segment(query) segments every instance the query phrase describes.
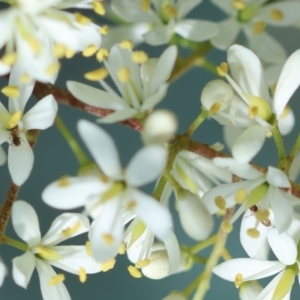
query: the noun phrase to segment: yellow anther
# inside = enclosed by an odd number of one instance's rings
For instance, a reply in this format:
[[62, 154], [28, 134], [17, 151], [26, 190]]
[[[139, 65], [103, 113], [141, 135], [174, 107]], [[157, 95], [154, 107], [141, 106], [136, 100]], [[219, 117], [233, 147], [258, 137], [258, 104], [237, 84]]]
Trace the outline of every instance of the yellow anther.
[[21, 83], [26, 84], [27, 84], [31, 81], [31, 77], [27, 74], [22, 74], [20, 78]]
[[48, 283], [49, 286], [53, 286], [63, 282], [65, 279], [65, 278], [64, 274], [59, 274], [51, 278], [49, 282]]
[[89, 18], [85, 16], [78, 12], [75, 12], [74, 15], [75, 19], [78, 23], [82, 25], [86, 25], [90, 23], [92, 21]]
[[105, 262], [101, 264], [101, 268], [103, 272], [106, 272], [114, 268], [116, 261], [116, 259], [112, 258], [110, 259]]
[[230, 233], [232, 231], [233, 227], [233, 225], [227, 221], [223, 221], [221, 225], [222, 229], [225, 233]]
[[102, 68], [86, 73], [85, 73], [84, 77], [89, 80], [94, 81], [104, 80], [108, 75], [108, 71], [106, 69]]
[[82, 53], [84, 57], [89, 57], [93, 55], [97, 52], [98, 49], [97, 48], [95, 45], [89, 45], [88, 47], [84, 49]]
[[1, 89], [1, 91], [5, 96], [13, 98], [18, 98], [20, 96], [19, 87], [17, 86], [5, 86], [5, 87]]
[[51, 249], [44, 246], [39, 246], [35, 248], [39, 257], [40, 257], [47, 260], [52, 260], [56, 261], [61, 259], [61, 255], [57, 252]]
[[148, 54], [143, 51], [134, 51], [133, 53], [132, 51], [131, 57], [132, 61], [139, 64], [145, 63], [148, 59]]
[[267, 209], [263, 209], [265, 210], [259, 210], [255, 212], [254, 213], [255, 216], [258, 221], [264, 221], [269, 219], [270, 213]]
[[248, 229], [247, 230], [247, 235], [250, 237], [255, 239], [259, 237], [260, 236], [260, 232], [255, 228], [250, 228]]
[[85, 245], [85, 250], [88, 256], [92, 256], [91, 243], [90, 241], [87, 241]]
[[103, 48], [99, 49], [99, 50], [96, 55], [96, 59], [101, 63], [102, 62], [108, 58], [109, 54], [108, 50], [106, 48]]
[[136, 263], [135, 266], [137, 269], [140, 269], [150, 264], [151, 260], [150, 262], [150, 259], [143, 259], [145, 260], [141, 260]]
[[273, 9], [270, 13], [270, 16], [273, 20], [278, 21], [282, 21], [284, 18], [284, 14], [281, 10], [277, 9]]
[[8, 125], [10, 129], [11, 129], [17, 126], [22, 117], [22, 113], [21, 111], [17, 111], [12, 115], [11, 115], [10, 119], [8, 121]]
[[249, 116], [250, 118], [254, 118], [258, 115], [259, 111], [259, 108], [256, 106], [250, 106], [249, 109]]
[[170, 4], [168, 4], [164, 6], [163, 11], [166, 16], [170, 18], [174, 18], [177, 17], [177, 11], [175, 7]]
[[8, 65], [10, 66], [14, 64], [17, 58], [17, 54], [14, 52], [9, 52], [11, 53], [7, 53], [3, 55], [2, 60], [3, 63]]
[[125, 243], [121, 243], [118, 249], [118, 254], [122, 255], [125, 254], [126, 250], [126, 248]]
[[52, 50], [54, 55], [58, 58], [63, 58], [65, 55], [66, 51], [66, 47], [62, 44], [56, 44], [53, 46], [53, 50]]
[[127, 204], [126, 208], [129, 210], [134, 209], [137, 205], [136, 201], [132, 200], [133, 201], [129, 201]]
[[104, 5], [100, 2], [96, 0], [92, 2], [93, 8], [94, 11], [98, 14], [102, 16], [105, 15], [106, 11]]
[[102, 234], [102, 238], [107, 245], [110, 246], [113, 244], [114, 240], [114, 238], [111, 234], [107, 233], [106, 234]]
[[130, 40], [123, 40], [120, 44], [121, 48], [124, 49], [129, 49], [129, 50], [133, 49], [134, 45], [132, 41]]
[[62, 230], [61, 234], [66, 237], [70, 237], [74, 235], [82, 226], [82, 224], [79, 220], [74, 226], [66, 228], [67, 229]]
[[69, 49], [67, 48], [65, 53], [65, 57], [68, 59], [72, 58], [75, 54], [75, 51], [71, 49]]
[[270, 106], [263, 98], [251, 95], [246, 95], [247, 98], [249, 103], [249, 114], [250, 118], [254, 118], [254, 117], [258, 116], [264, 120], [267, 121], [271, 118], [273, 113], [271, 108]]
[[258, 21], [254, 23], [253, 26], [253, 33], [257, 35], [261, 34], [265, 29], [266, 27], [266, 23], [262, 21]]
[[59, 62], [55, 62], [51, 64], [45, 69], [45, 73], [50, 75], [54, 74], [58, 72], [60, 68], [60, 64]]
[[141, 5], [141, 9], [144, 11], [148, 11], [150, 8], [151, 4], [151, 0], [140, 0]]
[[140, 278], [142, 277], [142, 273], [135, 267], [130, 265], [128, 268], [128, 270], [131, 276], [135, 278]]
[[222, 62], [220, 65], [220, 66], [217, 67], [217, 72], [219, 76], [224, 77], [228, 72], [228, 64], [226, 62]]
[[214, 201], [217, 207], [221, 210], [226, 209], [226, 203], [225, 199], [221, 196], [217, 196]]
[[79, 280], [82, 284], [83, 283], [86, 282], [87, 276], [85, 269], [82, 267], [81, 266], [78, 272]]
[[233, 8], [237, 10], [241, 10], [245, 8], [245, 4], [244, 0], [234, 0], [232, 3]]
[[221, 107], [221, 103], [220, 102], [216, 102], [210, 107], [209, 112], [211, 114], [216, 114], [220, 111]]
[[243, 282], [243, 275], [240, 273], [238, 273], [235, 277], [234, 283], [235, 283], [236, 288], [239, 288], [240, 286]]
[[238, 190], [235, 196], [235, 199], [234, 199], [237, 204], [241, 204], [244, 203], [244, 202], [247, 197], [246, 190], [242, 188]]
[[71, 183], [69, 177], [70, 176], [64, 176], [62, 177], [58, 180], [57, 185], [60, 187], [66, 187], [71, 185]]
[[110, 31], [110, 29], [108, 25], [103, 25], [100, 30], [100, 32], [99, 30], [100, 34], [104, 35], [108, 35]]
[[127, 67], [123, 67], [119, 69], [117, 73], [118, 78], [121, 82], [125, 83], [129, 81], [130, 79], [130, 69]]
[[27, 39], [27, 42], [30, 47], [31, 47], [32, 51], [36, 54], [40, 53], [41, 49], [41, 45], [39, 41], [33, 37], [31, 37]]

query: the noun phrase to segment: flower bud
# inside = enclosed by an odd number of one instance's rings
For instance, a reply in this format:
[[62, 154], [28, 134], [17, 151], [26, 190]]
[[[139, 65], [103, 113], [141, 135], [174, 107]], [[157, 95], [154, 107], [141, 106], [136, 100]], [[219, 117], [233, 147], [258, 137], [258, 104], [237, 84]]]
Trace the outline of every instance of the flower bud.
[[177, 130], [178, 124], [176, 116], [172, 112], [165, 110], [157, 110], [150, 114], [146, 120], [144, 126], [144, 132], [143, 139], [146, 144], [162, 144], [170, 140]]
[[213, 218], [206, 207], [203, 203], [201, 199], [187, 190], [184, 190], [178, 194], [177, 202], [177, 206], [179, 214], [180, 221], [183, 228], [187, 235], [195, 240], [200, 241], [206, 239], [211, 233], [213, 229], [214, 223]]

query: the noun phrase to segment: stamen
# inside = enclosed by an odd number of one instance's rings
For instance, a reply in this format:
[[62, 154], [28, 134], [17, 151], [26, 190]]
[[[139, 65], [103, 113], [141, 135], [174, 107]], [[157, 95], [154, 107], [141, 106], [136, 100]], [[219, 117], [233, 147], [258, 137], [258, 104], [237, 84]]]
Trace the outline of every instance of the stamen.
[[240, 273], [238, 273], [235, 278], [235, 281], [234, 281], [236, 288], [239, 288], [240, 286], [243, 282], [243, 275]]
[[253, 26], [253, 33], [257, 35], [261, 34], [265, 29], [266, 27], [266, 23], [262, 21], [257, 21], [259, 22], [255, 22]]
[[221, 225], [222, 229], [225, 233], [230, 233], [232, 231], [233, 227], [233, 225], [227, 221], [223, 221]]
[[234, 0], [232, 3], [233, 8], [237, 10], [241, 10], [245, 8], [245, 5], [244, 0]]
[[110, 246], [113, 244], [114, 240], [114, 238], [111, 234], [107, 233], [106, 234], [102, 234], [102, 238], [107, 245]]
[[120, 44], [120, 45], [122, 49], [126, 49], [130, 50], [133, 49], [134, 45], [132, 41], [130, 40], [123, 40]]
[[59, 274], [51, 278], [49, 282], [48, 283], [49, 286], [53, 286], [58, 284], [64, 281], [65, 279], [65, 278], [64, 274]]
[[104, 80], [108, 75], [108, 71], [106, 69], [102, 68], [86, 73], [85, 73], [84, 77], [89, 80], [94, 81]]
[[140, 269], [150, 264], [151, 260], [149, 259], [143, 259], [145, 260], [141, 260], [136, 263], [135, 266], [137, 269]]
[[226, 62], [222, 62], [220, 65], [220, 66], [217, 67], [217, 72], [219, 76], [224, 77], [228, 72], [228, 64]]
[[273, 20], [278, 21], [282, 21], [284, 18], [284, 14], [281, 10], [277, 9], [273, 9], [270, 13], [270, 16]]
[[8, 85], [1, 89], [1, 91], [5, 96], [13, 98], [18, 98], [20, 95], [19, 87], [17, 86], [12, 86]]
[[131, 58], [133, 62], [140, 64], [145, 63], [148, 59], [148, 54], [143, 51], [135, 51], [133, 52], [132, 53]]
[[75, 51], [71, 49], [69, 49], [67, 48], [65, 53], [65, 57], [68, 59], [72, 58], [75, 54]]
[[3, 63], [8, 65], [11, 66], [14, 64], [17, 58], [17, 54], [14, 52], [10, 52], [12, 53], [7, 53], [3, 55], [2, 60]]
[[99, 30], [100, 34], [104, 35], [108, 35], [110, 31], [110, 29], [108, 25], [103, 25], [100, 30], [100, 32]]
[[146, 12], [147, 11], [149, 11], [151, 4], [151, 0], [140, 0], [141, 5], [141, 9]]
[[238, 190], [235, 196], [235, 201], [237, 204], [241, 204], [244, 203], [244, 202], [247, 197], [247, 195], [245, 189], [242, 188]]
[[71, 185], [71, 183], [69, 179], [69, 176], [64, 176], [62, 177], [58, 180], [57, 185], [60, 187], [66, 187]]
[[116, 259], [112, 258], [110, 259], [105, 262], [101, 264], [101, 268], [103, 272], [106, 272], [114, 268], [116, 261]]
[[260, 232], [255, 228], [250, 228], [248, 229], [247, 230], [247, 235], [250, 237], [255, 239], [259, 237], [260, 236]]
[[53, 46], [53, 50], [52, 50], [54, 55], [58, 58], [63, 58], [65, 55], [66, 51], [66, 47], [62, 44], [56, 44]]
[[76, 223], [73, 227], [69, 227], [66, 229], [62, 230], [61, 234], [66, 237], [70, 237], [74, 235], [82, 226], [82, 224], [80, 221]]
[[163, 11], [166, 16], [170, 18], [174, 18], [177, 17], [177, 12], [176, 8], [171, 5], [172, 4], [168, 4], [164, 6]]
[[83, 50], [82, 55], [85, 57], [89, 57], [95, 54], [97, 51], [98, 50], [96, 46], [94, 45], [89, 45], [88, 47]]
[[221, 196], [217, 196], [214, 201], [216, 205], [219, 209], [218, 215], [224, 215], [226, 211], [226, 203], [225, 199]]
[[125, 254], [126, 250], [126, 248], [125, 243], [121, 243], [118, 249], [118, 254], [122, 255]]
[[216, 102], [210, 107], [209, 112], [211, 114], [216, 114], [220, 111], [221, 107], [221, 103], [220, 102]]
[[58, 72], [60, 68], [60, 64], [59, 62], [55, 62], [51, 64], [45, 69], [45, 73], [50, 75], [54, 74]]
[[266, 209], [264, 210], [259, 210], [254, 213], [255, 216], [258, 221], [264, 221], [268, 219], [269, 219], [270, 214], [268, 210]]
[[101, 63], [102, 62], [108, 58], [109, 54], [108, 50], [106, 48], [103, 48], [99, 49], [99, 50], [96, 55], [96, 59]]
[[85, 245], [85, 250], [87, 254], [87, 255], [91, 257], [92, 255], [91, 246], [91, 242], [89, 241], [87, 241]]
[[85, 269], [82, 267], [81, 266], [78, 272], [79, 280], [82, 284], [83, 283], [86, 282], [87, 276]]
[[118, 79], [123, 83], [125, 83], [129, 81], [130, 79], [130, 69], [127, 67], [123, 67], [119, 69], [117, 73]]
[[44, 246], [39, 246], [35, 248], [37, 252], [38, 256], [39, 256], [44, 259], [48, 260], [52, 260], [56, 261], [61, 259], [61, 255], [57, 252], [51, 249]]
[[136, 268], [135, 267], [130, 265], [128, 268], [127, 268], [131, 276], [135, 278], [140, 278], [142, 277], [142, 273]]
[[10, 118], [8, 122], [8, 125], [10, 129], [11, 129], [17, 126], [19, 122], [20, 121], [22, 116], [22, 112], [20, 111], [16, 111]]
[[74, 15], [75, 19], [78, 23], [82, 25], [86, 25], [92, 21], [87, 17], [78, 12], [75, 12]]
[[105, 15], [106, 11], [104, 5], [100, 2], [96, 0], [92, 2], [93, 8], [94, 11], [98, 14], [102, 16]]

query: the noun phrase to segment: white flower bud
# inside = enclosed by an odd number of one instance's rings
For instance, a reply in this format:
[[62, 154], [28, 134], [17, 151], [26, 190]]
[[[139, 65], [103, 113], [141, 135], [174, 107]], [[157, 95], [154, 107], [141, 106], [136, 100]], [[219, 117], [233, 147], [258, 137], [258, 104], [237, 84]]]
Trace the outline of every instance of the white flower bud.
[[225, 82], [221, 80], [214, 80], [206, 84], [206, 85], [202, 91], [201, 96], [201, 101], [204, 108], [212, 114], [216, 114], [219, 112], [224, 110], [229, 107], [233, 99], [234, 94], [232, 89], [230, 85]]
[[186, 190], [184, 190], [178, 194], [177, 202], [177, 206], [179, 214], [180, 221], [183, 228], [187, 235], [195, 240], [200, 241], [206, 239], [211, 233], [213, 229], [214, 223], [213, 218], [210, 214], [208, 210], [199, 197]]
[[176, 132], [177, 130], [178, 124], [176, 116], [171, 112], [167, 110], [157, 110], [150, 114], [146, 120], [144, 126], [144, 130], [143, 139], [146, 144], [150, 144], [154, 143], [158, 144], [162, 144], [169, 141]]

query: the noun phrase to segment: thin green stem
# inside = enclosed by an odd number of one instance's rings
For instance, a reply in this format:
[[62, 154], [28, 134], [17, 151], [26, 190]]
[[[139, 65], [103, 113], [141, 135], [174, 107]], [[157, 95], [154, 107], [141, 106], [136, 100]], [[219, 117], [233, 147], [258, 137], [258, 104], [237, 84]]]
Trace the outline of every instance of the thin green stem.
[[218, 77], [220, 76], [217, 71], [217, 66], [206, 58], [202, 57], [204, 58], [198, 60], [195, 64], [202, 68], [217, 76]]
[[180, 293], [188, 299], [189, 297], [197, 287], [198, 286], [200, 281], [201, 281], [202, 275], [201, 273], [200, 275], [195, 278], [195, 279]]
[[279, 158], [279, 162], [278, 167], [285, 172], [287, 171], [287, 164], [288, 166], [286, 152], [285, 150], [283, 138], [279, 129], [278, 124], [277, 122], [276, 124], [272, 130], [273, 139], [274, 139], [277, 149]]
[[185, 134], [185, 135], [190, 136], [194, 133], [197, 128], [202, 124], [207, 117], [209, 113], [208, 112], [208, 111], [203, 110], [198, 116], [192, 123], [187, 130]]
[[208, 260], [208, 258], [202, 256], [194, 255], [192, 257], [194, 263], [206, 264]]
[[20, 250], [25, 252], [28, 251], [28, 246], [27, 244], [16, 240], [8, 237], [7, 236], [3, 236], [2, 241], [2, 243], [4, 243], [16, 248]]
[[193, 254], [197, 253], [206, 248], [212, 245], [216, 242], [218, 237], [217, 234], [215, 234], [206, 240], [198, 243], [189, 248], [189, 252]]
[[288, 161], [287, 172], [288, 172], [293, 161], [297, 153], [299, 152], [300, 148], [300, 133], [299, 133], [295, 143], [293, 146], [293, 147], [289, 155], [288, 156]]
[[81, 167], [82, 166], [86, 164], [90, 162], [89, 161], [84, 152], [74, 137], [65, 125], [60, 117], [57, 115], [55, 120], [55, 124], [62, 134], [66, 140], [72, 150], [78, 161]]
[[177, 194], [182, 190], [182, 188], [175, 178], [168, 172], [166, 170], [163, 174], [164, 176], [171, 185], [173, 189], [174, 189]]

